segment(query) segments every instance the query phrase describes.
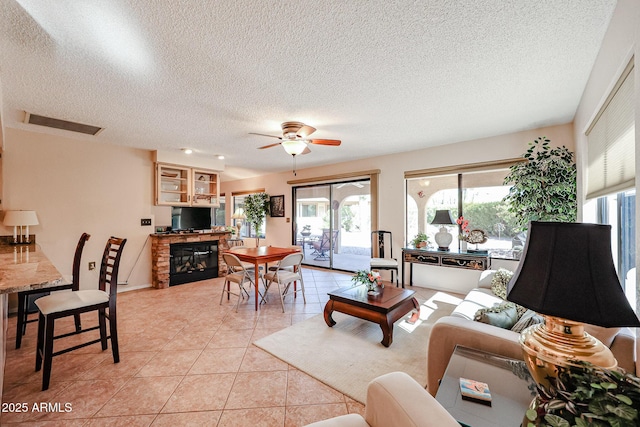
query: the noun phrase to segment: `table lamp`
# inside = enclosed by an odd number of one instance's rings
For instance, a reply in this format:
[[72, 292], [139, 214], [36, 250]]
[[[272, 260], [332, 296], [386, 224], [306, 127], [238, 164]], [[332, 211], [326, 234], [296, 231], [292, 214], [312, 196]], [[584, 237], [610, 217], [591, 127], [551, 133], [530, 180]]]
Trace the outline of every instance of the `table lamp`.
[[236, 210], [230, 218], [236, 220], [236, 224], [237, 234], [236, 232], [237, 237], [240, 237], [240, 230], [242, 225], [242, 221], [247, 218], [246, 217], [243, 208], [237, 208]]
[[[11, 210], [5, 212], [3, 223], [6, 226], [13, 226], [13, 240], [12, 244], [30, 244], [29, 229], [29, 225], [38, 225], [39, 223], [37, 217], [36, 212], [32, 210]], [[20, 236], [18, 240], [18, 226], [20, 229]]]
[[522, 258], [508, 286], [507, 295], [508, 300], [542, 314], [545, 320], [544, 324], [534, 325], [522, 331], [520, 339], [525, 361], [535, 381], [541, 386], [548, 390], [549, 378], [556, 378], [559, 366], [573, 366], [578, 361], [584, 361], [608, 369], [616, 369], [617, 362], [610, 349], [584, 330], [584, 323], [605, 327], [640, 327], [640, 322], [627, 300], [615, 270], [611, 250], [611, 226], [595, 224], [548, 222], [531, 222]]
[[439, 232], [435, 234], [435, 240], [438, 245], [438, 250], [443, 251], [448, 251], [453, 238], [452, 234], [448, 232], [446, 225], [452, 225], [455, 223], [451, 214], [450, 210], [436, 210], [435, 216], [431, 223], [433, 225], [441, 225]]

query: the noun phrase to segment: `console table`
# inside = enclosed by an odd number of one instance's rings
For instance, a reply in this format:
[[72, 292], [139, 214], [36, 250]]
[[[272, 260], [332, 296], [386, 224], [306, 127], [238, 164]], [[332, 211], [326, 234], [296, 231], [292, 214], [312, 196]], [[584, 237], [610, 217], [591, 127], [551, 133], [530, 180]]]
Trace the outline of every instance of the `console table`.
[[443, 251], [424, 249], [402, 248], [402, 268], [401, 275], [404, 283], [404, 271], [405, 263], [409, 263], [410, 279], [409, 284], [413, 286], [413, 263], [421, 264], [468, 269], [475, 270], [487, 270], [490, 266], [490, 258], [488, 252], [476, 252]]

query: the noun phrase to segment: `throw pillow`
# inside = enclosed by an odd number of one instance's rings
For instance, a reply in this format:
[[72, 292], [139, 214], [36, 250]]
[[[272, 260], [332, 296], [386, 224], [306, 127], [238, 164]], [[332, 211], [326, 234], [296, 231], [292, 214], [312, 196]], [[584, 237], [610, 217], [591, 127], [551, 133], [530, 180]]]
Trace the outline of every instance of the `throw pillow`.
[[527, 310], [520, 318], [512, 327], [511, 330], [515, 332], [519, 333], [528, 327], [534, 324], [542, 323], [544, 322], [544, 318], [535, 312], [531, 310]]
[[[506, 300], [507, 296], [507, 290], [508, 284], [514, 273], [513, 272], [503, 268], [499, 268], [493, 276], [491, 283], [491, 291], [497, 296], [505, 300]], [[514, 304], [516, 308], [518, 314], [518, 318], [522, 316], [528, 309], [519, 305]]]
[[474, 320], [485, 323], [505, 329], [511, 329], [518, 319], [516, 305], [510, 302], [506, 302], [492, 307], [479, 309], [474, 316]]

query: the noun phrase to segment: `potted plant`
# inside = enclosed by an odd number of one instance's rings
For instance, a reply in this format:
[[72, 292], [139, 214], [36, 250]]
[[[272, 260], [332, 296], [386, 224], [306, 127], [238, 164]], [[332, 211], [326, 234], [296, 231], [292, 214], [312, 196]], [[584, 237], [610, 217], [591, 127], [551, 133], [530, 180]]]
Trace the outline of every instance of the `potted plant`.
[[425, 247], [428, 243], [428, 236], [423, 232], [419, 232], [411, 241], [412, 245], [416, 248], [420, 248]]
[[526, 416], [526, 426], [572, 427], [603, 426], [619, 427], [636, 426], [640, 424], [638, 409], [640, 405], [640, 378], [620, 370], [609, 370], [584, 362], [576, 362], [575, 366], [559, 367], [557, 379], [552, 379], [550, 389], [539, 388], [534, 407], [528, 410]]
[[309, 237], [311, 233], [311, 227], [308, 223], [307, 225], [304, 225], [302, 231], [301, 230], [301, 235], [305, 237]]
[[525, 161], [512, 165], [509, 172], [504, 181], [504, 185], [512, 185], [508, 195], [503, 200], [509, 203], [508, 211], [514, 215], [518, 226], [523, 230], [527, 228], [529, 221], [546, 221], [575, 222], [577, 214], [576, 189], [576, 181], [577, 171], [573, 153], [564, 146], [551, 148], [549, 144], [550, 140], [545, 137], [540, 137], [529, 144], [530, 146], [523, 156]]
[[260, 232], [261, 225], [269, 211], [270, 197], [268, 194], [263, 192], [264, 193], [258, 193], [246, 196], [244, 202], [244, 211], [247, 221], [251, 223], [255, 231], [256, 242], [256, 246], [259, 246]]

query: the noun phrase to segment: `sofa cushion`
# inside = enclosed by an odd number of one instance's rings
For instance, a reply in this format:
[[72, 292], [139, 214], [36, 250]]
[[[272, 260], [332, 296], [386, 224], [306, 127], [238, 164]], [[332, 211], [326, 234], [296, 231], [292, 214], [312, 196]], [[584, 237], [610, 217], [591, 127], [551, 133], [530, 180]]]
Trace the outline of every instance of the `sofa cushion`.
[[528, 327], [534, 324], [544, 323], [544, 318], [535, 312], [531, 310], [527, 310], [518, 320], [511, 328], [512, 331], [520, 333], [521, 332]]
[[505, 329], [511, 329], [518, 319], [517, 311], [514, 303], [506, 302], [495, 306], [479, 309], [474, 316], [474, 320], [485, 323]]
[[493, 278], [496, 272], [496, 270], [484, 270], [483, 272], [482, 270], [477, 286], [479, 288], [483, 288], [490, 289]]
[[507, 287], [510, 280], [514, 273], [510, 271], [503, 268], [499, 268], [492, 276], [491, 281], [491, 289], [494, 294], [499, 297], [506, 300], [507, 291]]
[[451, 315], [464, 318], [472, 321], [477, 311], [482, 308], [491, 307], [505, 302], [501, 299], [492, 294], [490, 290], [486, 289], [474, 289], [469, 292], [465, 298], [454, 310]]

